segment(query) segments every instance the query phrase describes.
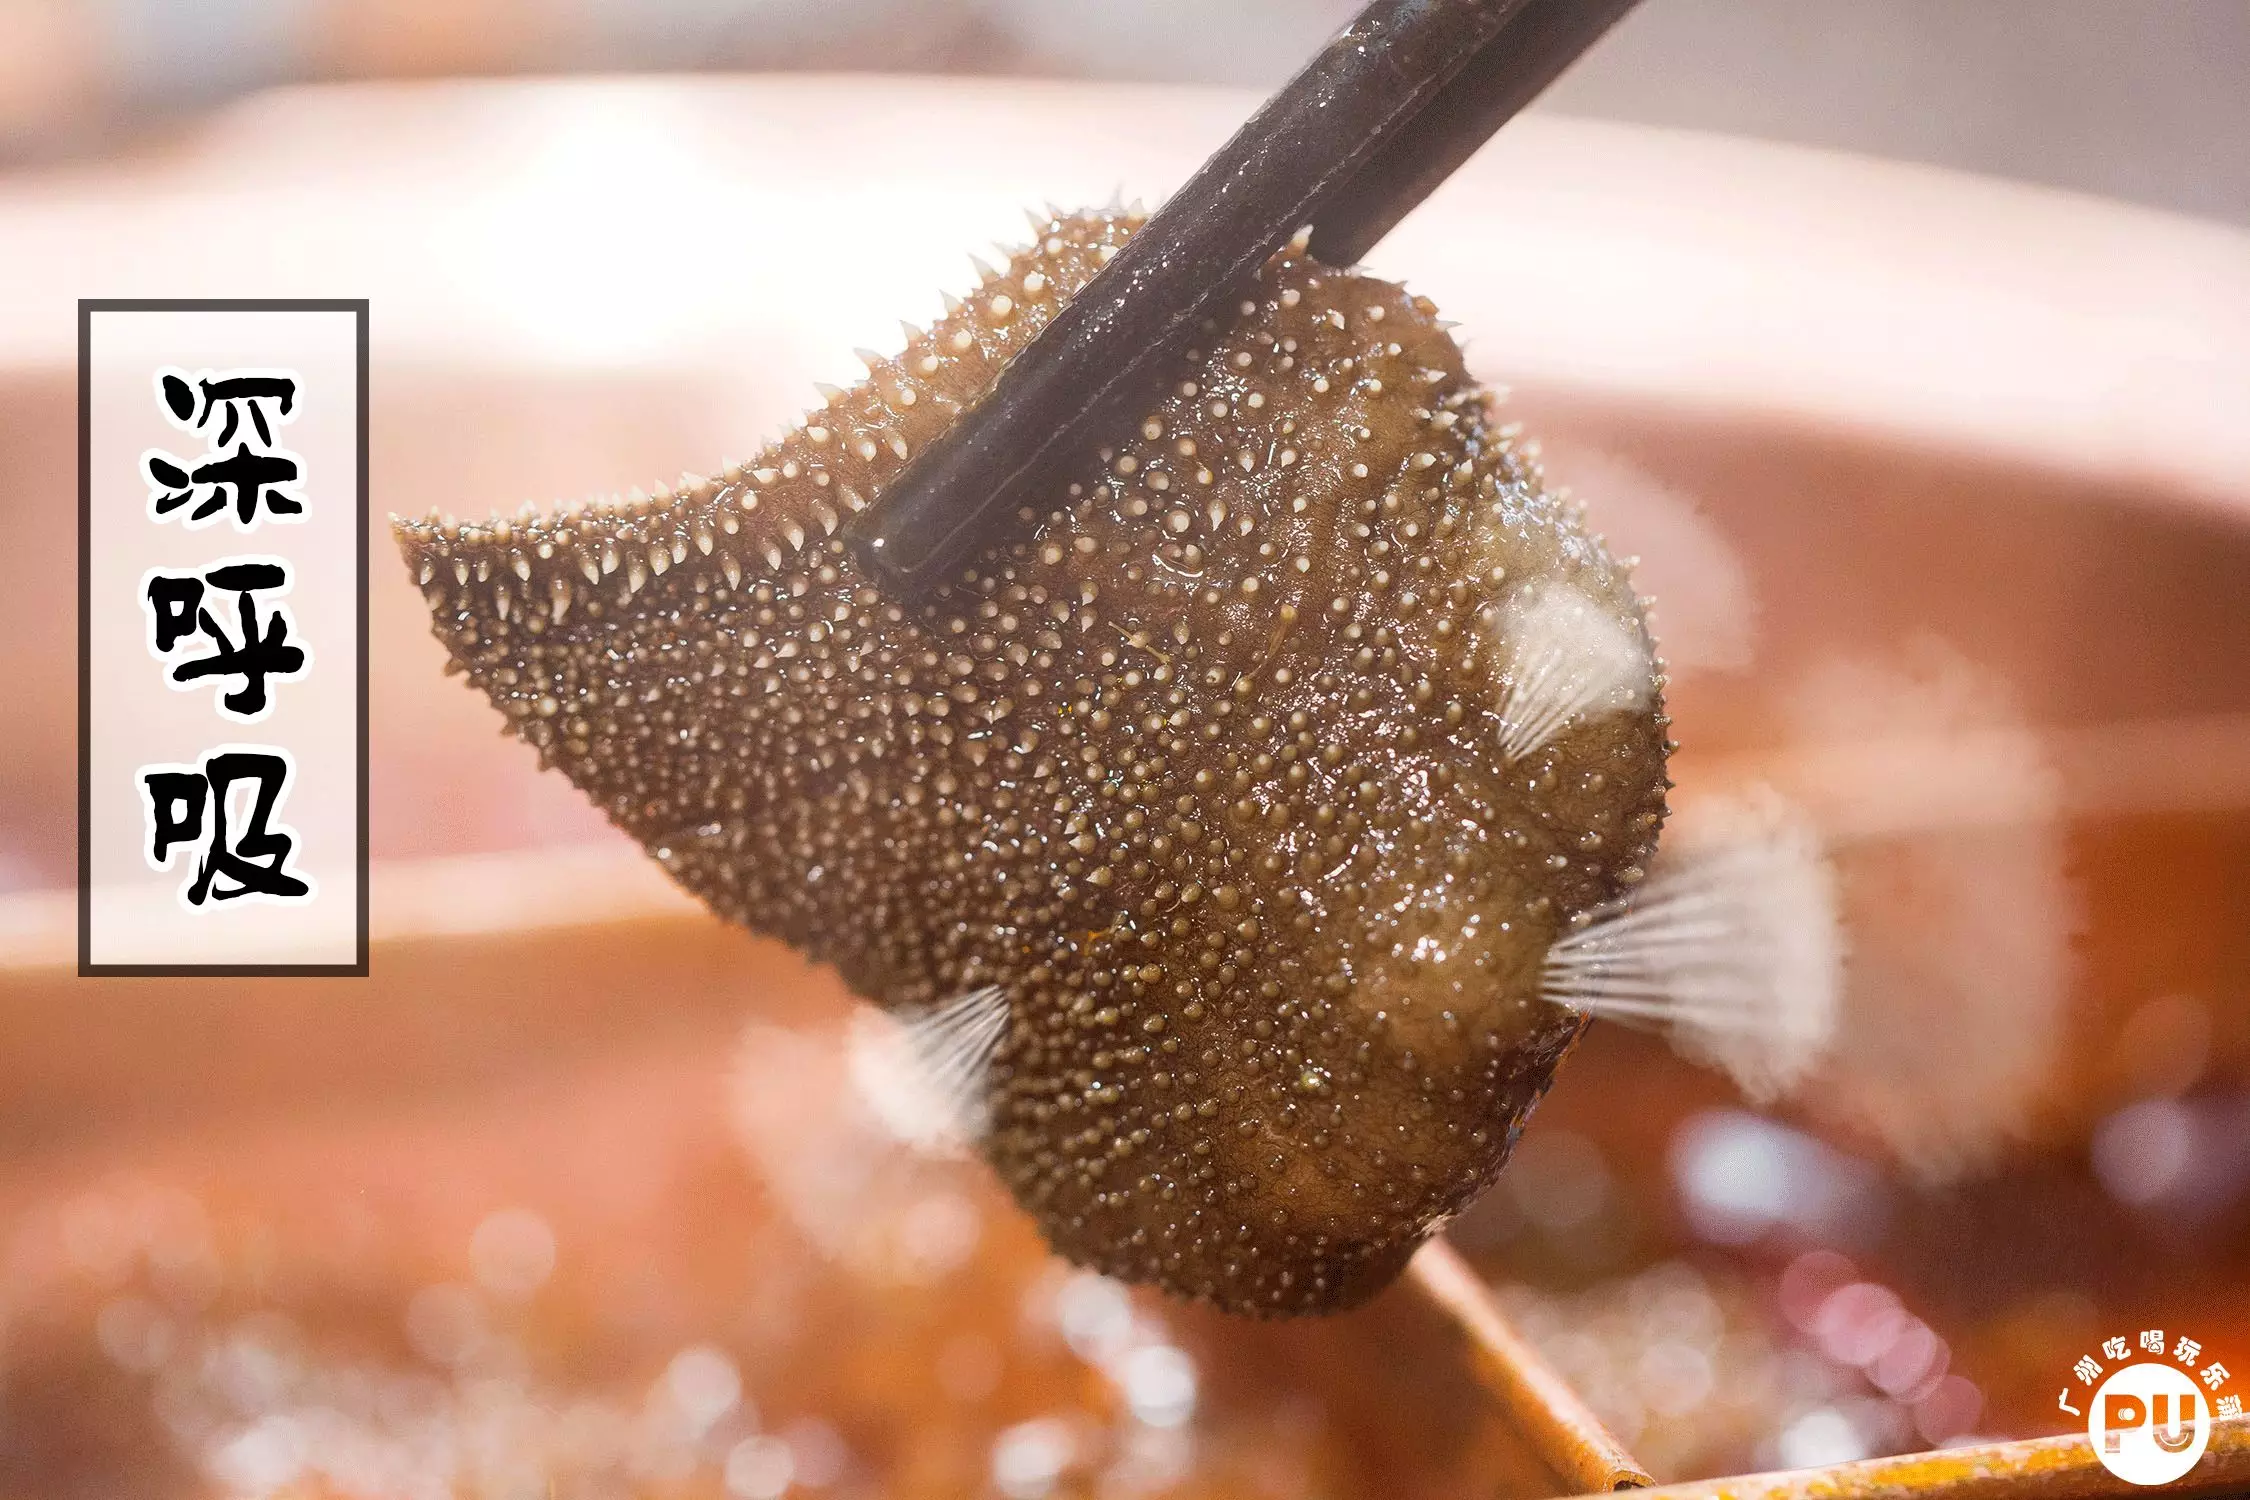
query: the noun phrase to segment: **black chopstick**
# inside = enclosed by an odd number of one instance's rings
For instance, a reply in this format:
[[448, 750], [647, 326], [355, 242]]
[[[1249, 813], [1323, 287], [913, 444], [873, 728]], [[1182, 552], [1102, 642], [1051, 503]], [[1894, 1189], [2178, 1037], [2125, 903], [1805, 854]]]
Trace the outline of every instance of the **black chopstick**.
[[1536, 0], [1521, 6], [1405, 127], [1395, 134], [1321, 200], [1309, 220], [1313, 227], [1309, 253], [1332, 266], [1357, 264], [1391, 229], [1457, 169], [1503, 125], [1539, 95], [1638, 1], [1634, 0]]
[[1069, 459], [1096, 445], [1094, 431], [1154, 385], [1153, 377], [1299, 228], [1314, 226], [1313, 253], [1340, 265], [1354, 261], [1630, 6], [1633, 0], [1374, 0], [1207, 162], [999, 375], [985, 398], [917, 456], [854, 523], [851, 538], [863, 567], [885, 588], [912, 597], [944, 583], [1006, 524], [1031, 488], [1054, 478]]

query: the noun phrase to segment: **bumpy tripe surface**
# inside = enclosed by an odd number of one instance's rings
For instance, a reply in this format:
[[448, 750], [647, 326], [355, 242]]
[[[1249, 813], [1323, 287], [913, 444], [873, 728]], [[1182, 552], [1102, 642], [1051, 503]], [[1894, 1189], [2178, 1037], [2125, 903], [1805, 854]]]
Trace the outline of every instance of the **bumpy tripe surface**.
[[[456, 662], [524, 736], [717, 913], [831, 961], [859, 994], [906, 1018], [991, 986], [1009, 1008], [984, 1077], [987, 1158], [1061, 1252], [1081, 1263], [1249, 1313], [1317, 1312], [1355, 1304], [1389, 1281], [1426, 1233], [1489, 1184], [1583, 1018], [1538, 997], [1543, 957], [1557, 934], [1637, 881], [1664, 816], [1666, 728], [1641, 610], [1625, 574], [1501, 429], [1426, 300], [1287, 251], [1268, 265], [1236, 319], [1184, 359], [1168, 392], [1005, 550], [921, 608], [884, 598], [856, 568], [837, 533], [1121, 245], [1137, 215], [1060, 216], [942, 321], [749, 463], [645, 497], [480, 524], [401, 523], [398, 539]], [[1545, 611], [1558, 589], [1613, 642], [1638, 643], [1645, 681], [1573, 686], [1567, 719], [1526, 750], [1502, 715], [1555, 650], [1509, 640], [1508, 620]]]

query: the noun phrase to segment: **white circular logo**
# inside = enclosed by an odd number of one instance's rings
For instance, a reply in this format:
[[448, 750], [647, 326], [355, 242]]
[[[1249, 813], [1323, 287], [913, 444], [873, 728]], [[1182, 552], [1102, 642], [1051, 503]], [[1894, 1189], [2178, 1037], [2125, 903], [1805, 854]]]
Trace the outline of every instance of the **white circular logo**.
[[2139, 1362], [2116, 1370], [2097, 1389], [2088, 1411], [2088, 1431], [2095, 1453], [2110, 1473], [2134, 1485], [2161, 1485], [2184, 1476], [2200, 1459], [2208, 1444], [2211, 1425], [2209, 1411], [2193, 1378], [2177, 1367], [2157, 1362]]

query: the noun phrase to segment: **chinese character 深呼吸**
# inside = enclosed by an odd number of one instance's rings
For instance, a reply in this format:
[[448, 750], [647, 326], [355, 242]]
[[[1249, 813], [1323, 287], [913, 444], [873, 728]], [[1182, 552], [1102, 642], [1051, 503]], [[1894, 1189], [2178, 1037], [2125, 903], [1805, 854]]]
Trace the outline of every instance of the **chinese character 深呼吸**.
[[262, 519], [293, 520], [303, 516], [303, 499], [295, 489], [303, 474], [298, 456], [274, 445], [273, 427], [296, 419], [297, 375], [285, 370], [204, 371], [192, 380], [184, 372], [169, 369], [158, 372], [157, 383], [165, 412], [173, 424], [191, 433], [208, 433], [209, 448], [198, 458], [182, 458], [162, 449], [147, 449], [142, 458], [152, 520], [167, 521], [185, 508], [184, 524], [192, 528], [209, 523], [231, 506], [239, 529], [250, 530]]
[[[275, 747], [229, 745], [207, 754], [200, 764], [142, 766], [139, 777], [150, 838], [144, 856], [152, 869], [168, 870], [181, 844], [200, 847], [192, 878], [180, 891], [181, 900], [191, 908], [248, 897], [279, 901], [306, 901], [314, 894], [311, 880], [288, 866], [295, 847], [295, 830], [276, 820], [294, 780], [294, 764], [286, 751]], [[229, 803], [237, 786], [249, 789], [248, 804], [238, 822], [232, 819]]]
[[[287, 560], [273, 557], [230, 557], [200, 571], [151, 570], [144, 578], [144, 603], [149, 615], [151, 655], [172, 665], [167, 677], [175, 686], [188, 687], [208, 677], [222, 680], [218, 704], [223, 713], [247, 723], [262, 718], [271, 706], [268, 680], [300, 678], [309, 666], [309, 653], [293, 629], [293, 616], [277, 598], [260, 601], [260, 594], [286, 594], [294, 580]], [[230, 634], [206, 601], [206, 595], [234, 594], [239, 637]], [[214, 648], [199, 655], [183, 655], [186, 649], [208, 642]], [[227, 689], [227, 681], [238, 679], [239, 685]]]

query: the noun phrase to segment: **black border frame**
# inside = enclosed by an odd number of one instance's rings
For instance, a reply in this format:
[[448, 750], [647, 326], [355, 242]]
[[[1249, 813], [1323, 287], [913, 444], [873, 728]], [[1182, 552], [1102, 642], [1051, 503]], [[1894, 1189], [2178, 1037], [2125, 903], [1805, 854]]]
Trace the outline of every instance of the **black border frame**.
[[[79, 977], [368, 977], [370, 949], [369, 890], [369, 299], [119, 299], [85, 298], [78, 301], [78, 726], [78, 925], [77, 970]], [[113, 312], [350, 312], [356, 324], [357, 424], [356, 503], [357, 729], [357, 961], [328, 964], [96, 964], [91, 961], [90, 739], [91, 621], [91, 469], [90, 358], [94, 314]]]

